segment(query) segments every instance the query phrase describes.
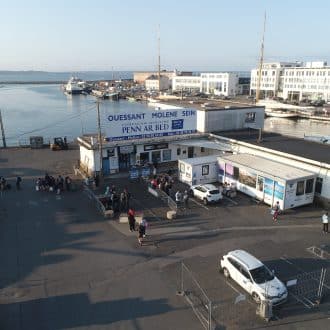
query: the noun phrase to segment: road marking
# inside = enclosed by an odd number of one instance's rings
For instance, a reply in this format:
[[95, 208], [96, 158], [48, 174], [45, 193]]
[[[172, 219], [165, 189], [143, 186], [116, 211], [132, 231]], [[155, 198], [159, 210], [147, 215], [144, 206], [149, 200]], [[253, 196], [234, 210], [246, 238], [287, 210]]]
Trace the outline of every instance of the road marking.
[[239, 203], [230, 198], [225, 196], [223, 196], [223, 198], [229, 201], [235, 205], [239, 205], [237, 204]]
[[284, 257], [280, 257], [280, 259], [286, 262], [291, 265], [295, 265], [293, 263], [288, 260]]
[[209, 210], [209, 208], [208, 208], [204, 205], [198, 202], [194, 199], [189, 199], [192, 201], [196, 204], [202, 207], [207, 210]]

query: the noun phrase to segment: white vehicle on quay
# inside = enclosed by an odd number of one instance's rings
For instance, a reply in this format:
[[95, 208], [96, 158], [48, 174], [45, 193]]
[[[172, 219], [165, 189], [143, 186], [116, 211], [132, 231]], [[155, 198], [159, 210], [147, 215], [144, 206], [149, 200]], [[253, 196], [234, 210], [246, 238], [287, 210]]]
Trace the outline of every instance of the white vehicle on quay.
[[206, 205], [213, 202], [217, 202], [221, 200], [222, 198], [222, 194], [219, 189], [215, 186], [211, 184], [203, 184], [201, 185], [197, 185], [191, 186], [190, 191], [191, 196], [195, 197], [203, 201], [204, 204]]
[[252, 296], [253, 300], [258, 303], [268, 300], [274, 305], [282, 303], [288, 298], [288, 292], [286, 287], [263, 263], [247, 252], [242, 250], [234, 250], [223, 256], [220, 262], [220, 267], [225, 277], [233, 280]]

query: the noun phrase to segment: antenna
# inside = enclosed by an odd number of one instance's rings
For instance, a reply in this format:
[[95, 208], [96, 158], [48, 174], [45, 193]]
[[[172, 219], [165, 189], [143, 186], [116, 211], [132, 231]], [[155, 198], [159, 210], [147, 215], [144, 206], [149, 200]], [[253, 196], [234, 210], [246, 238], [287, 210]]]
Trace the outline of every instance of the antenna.
[[158, 36], [158, 81], [159, 89], [159, 93], [160, 95], [161, 87], [161, 78], [160, 73], [161, 69], [159, 68], [161, 68], [160, 59], [160, 24], [158, 24], [158, 34], [157, 32]]
[[259, 100], [260, 94], [261, 76], [263, 63], [264, 57], [264, 40], [266, 24], [266, 12], [265, 10], [264, 16], [264, 20], [263, 31], [261, 47], [261, 51], [259, 64], [258, 75], [257, 87], [256, 92], [256, 98], [255, 102], [257, 103]]

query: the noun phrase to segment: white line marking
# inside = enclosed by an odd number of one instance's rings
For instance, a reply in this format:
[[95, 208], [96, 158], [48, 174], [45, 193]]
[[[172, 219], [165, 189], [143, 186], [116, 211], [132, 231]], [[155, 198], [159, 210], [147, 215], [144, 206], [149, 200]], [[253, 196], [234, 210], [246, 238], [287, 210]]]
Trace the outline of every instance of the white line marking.
[[223, 198], [229, 201], [235, 205], [238, 205], [238, 202], [235, 201], [228, 197], [224, 196], [223, 197]]
[[204, 205], [198, 202], [194, 199], [189, 199], [192, 201], [196, 204], [202, 207], [207, 210], [209, 210], [209, 208], [208, 208]]
[[284, 257], [280, 257], [280, 259], [286, 262], [291, 265], [295, 265], [293, 263], [288, 260]]

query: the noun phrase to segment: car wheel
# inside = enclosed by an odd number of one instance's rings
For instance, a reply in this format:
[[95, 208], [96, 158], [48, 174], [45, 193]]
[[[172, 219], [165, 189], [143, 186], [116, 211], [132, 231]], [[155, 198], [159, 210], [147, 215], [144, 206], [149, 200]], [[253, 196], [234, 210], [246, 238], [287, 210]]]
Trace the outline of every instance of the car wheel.
[[227, 268], [224, 267], [223, 269], [223, 273], [226, 278], [229, 279], [230, 278], [230, 274]]
[[205, 197], [203, 200], [203, 204], [206, 205], [208, 204], [208, 201]]
[[259, 304], [260, 302], [260, 298], [258, 294], [254, 292], [252, 294], [252, 298], [255, 302]]

